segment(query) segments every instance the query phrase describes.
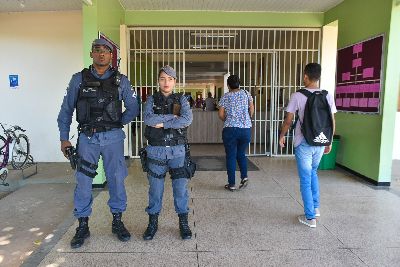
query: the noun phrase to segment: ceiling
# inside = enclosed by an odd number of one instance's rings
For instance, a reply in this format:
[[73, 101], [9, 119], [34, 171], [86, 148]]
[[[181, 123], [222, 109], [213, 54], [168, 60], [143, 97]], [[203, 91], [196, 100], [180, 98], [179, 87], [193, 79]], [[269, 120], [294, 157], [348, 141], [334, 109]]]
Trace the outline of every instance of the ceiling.
[[[345, 0], [167, 0], [119, 0], [122, 6], [127, 10], [185, 10], [208, 11], [258, 11], [291, 12], [324, 12], [344, 1]], [[56, 11], [81, 10], [83, 0], [0, 0], [0, 12], [15, 12], [38, 11]]]
[[168, 10], [185, 10], [208, 11], [264, 11], [287, 12], [324, 12], [344, 1], [342, 0], [167, 0], [169, 1], [161, 0], [119, 0], [126, 10], [159, 10], [163, 11]]

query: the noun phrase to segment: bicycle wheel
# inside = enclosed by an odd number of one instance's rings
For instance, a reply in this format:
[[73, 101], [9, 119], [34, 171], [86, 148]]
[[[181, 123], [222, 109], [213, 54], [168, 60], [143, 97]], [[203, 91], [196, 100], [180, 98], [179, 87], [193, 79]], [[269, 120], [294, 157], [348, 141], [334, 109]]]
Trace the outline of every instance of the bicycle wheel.
[[27, 136], [23, 134], [19, 134], [21, 135], [18, 135], [17, 139], [13, 148], [11, 164], [14, 169], [22, 169], [22, 168], [26, 163], [28, 159], [30, 150], [29, 143], [29, 141]]
[[7, 163], [6, 161], [9, 160], [5, 158], [6, 150], [7, 150], [6, 143], [6, 139], [2, 136], [0, 136], [0, 168], [5, 167], [6, 167]]

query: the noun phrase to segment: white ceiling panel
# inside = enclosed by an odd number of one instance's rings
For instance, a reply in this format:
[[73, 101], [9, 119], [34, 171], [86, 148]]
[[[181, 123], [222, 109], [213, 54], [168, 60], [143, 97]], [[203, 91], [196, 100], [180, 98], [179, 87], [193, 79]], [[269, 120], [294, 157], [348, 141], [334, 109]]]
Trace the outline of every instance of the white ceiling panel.
[[324, 12], [344, 1], [345, 0], [120, 0], [120, 2], [126, 10], [191, 10], [202, 11], [263, 11], [286, 12]]

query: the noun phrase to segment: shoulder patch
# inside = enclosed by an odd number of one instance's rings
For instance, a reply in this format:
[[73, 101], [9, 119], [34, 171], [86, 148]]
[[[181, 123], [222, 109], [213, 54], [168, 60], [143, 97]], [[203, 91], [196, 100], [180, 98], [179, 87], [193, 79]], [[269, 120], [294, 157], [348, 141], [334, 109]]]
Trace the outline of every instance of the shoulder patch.
[[132, 97], [135, 98], [137, 97], [137, 94], [133, 86], [131, 84], [131, 87]]

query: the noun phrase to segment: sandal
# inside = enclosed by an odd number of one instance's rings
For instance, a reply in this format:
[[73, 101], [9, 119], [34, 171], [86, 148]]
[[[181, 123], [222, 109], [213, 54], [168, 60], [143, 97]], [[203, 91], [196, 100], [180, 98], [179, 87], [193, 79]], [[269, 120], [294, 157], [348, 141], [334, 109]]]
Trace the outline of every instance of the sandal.
[[223, 187], [227, 190], [228, 190], [232, 192], [236, 190], [236, 187], [233, 185], [227, 184]]
[[248, 185], [248, 181], [249, 181], [247, 177], [246, 177], [242, 179], [239, 186], [239, 189], [244, 188]]

